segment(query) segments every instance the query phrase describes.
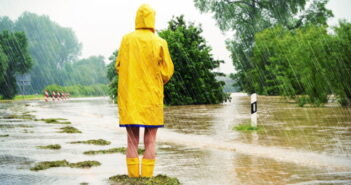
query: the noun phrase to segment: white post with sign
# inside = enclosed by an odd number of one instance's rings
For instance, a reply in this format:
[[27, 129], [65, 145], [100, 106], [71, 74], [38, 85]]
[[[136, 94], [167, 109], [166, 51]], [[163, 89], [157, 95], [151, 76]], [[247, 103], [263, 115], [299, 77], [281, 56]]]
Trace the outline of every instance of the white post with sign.
[[251, 126], [255, 128], [257, 127], [257, 94], [255, 93], [251, 95]]

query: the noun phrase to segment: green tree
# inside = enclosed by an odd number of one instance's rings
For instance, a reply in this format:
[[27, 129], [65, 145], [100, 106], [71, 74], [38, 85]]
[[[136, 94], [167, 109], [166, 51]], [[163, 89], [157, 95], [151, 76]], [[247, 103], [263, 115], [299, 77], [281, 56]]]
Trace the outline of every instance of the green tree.
[[328, 73], [333, 81], [331, 83], [333, 87], [335, 93], [339, 98], [339, 102], [343, 105], [351, 105], [351, 54], [350, 56], [351, 50], [351, 23], [349, 23], [344, 20], [341, 20], [338, 27], [334, 27], [335, 34], [332, 39], [332, 43], [330, 43], [328, 48], [330, 55], [334, 62], [335, 68], [328, 67]]
[[13, 21], [8, 17], [6, 16], [2, 16], [4, 17], [0, 17], [0, 31], [6, 30], [11, 31], [15, 30], [14, 29], [14, 25], [15, 25]]
[[290, 56], [293, 48], [289, 47], [297, 43], [297, 39], [292, 37], [292, 33], [288, 29], [281, 26], [276, 26], [276, 27], [265, 30], [255, 35], [255, 44], [253, 50], [253, 56], [252, 60], [257, 67], [247, 72], [253, 80], [253, 86], [257, 93], [268, 95], [284, 95], [293, 97], [297, 94], [300, 94], [304, 92], [300, 83], [296, 71], [298, 70], [293, 60], [286, 56]]
[[206, 44], [206, 40], [201, 35], [202, 31], [201, 27], [197, 27], [193, 23], [187, 24], [185, 21], [183, 16], [173, 18], [170, 22], [167, 29], [163, 30], [158, 33], [161, 37], [167, 41], [171, 55], [175, 70], [174, 74], [172, 78], [165, 87], [165, 103], [172, 105], [195, 104], [213, 104], [220, 103], [226, 100], [227, 96], [223, 91], [224, 81], [217, 81], [216, 76], [223, 76], [225, 74], [213, 72], [214, 69], [219, 67], [220, 63], [224, 61], [213, 59], [211, 52], [211, 47]]
[[6, 99], [10, 99], [14, 97], [17, 91], [15, 74], [22, 74], [28, 72], [32, 65], [31, 59], [27, 49], [28, 47], [27, 38], [23, 32], [18, 32], [12, 33], [8, 31], [4, 31], [0, 33], [0, 67], [1, 72], [0, 83], [0, 94]]
[[107, 77], [110, 83], [108, 85], [109, 88], [108, 93], [111, 98], [115, 103], [117, 102], [118, 84], [118, 77], [115, 68], [116, 58], [118, 55], [118, 51], [114, 51], [112, 56], [109, 57], [110, 62], [111, 60], [110, 64], [107, 65]]
[[14, 23], [7, 17], [0, 17], [0, 30], [5, 30], [24, 31], [28, 39], [29, 49], [30, 54], [33, 59], [33, 68], [31, 71], [32, 87], [36, 92], [40, 92], [44, 86], [54, 83], [64, 85], [65, 74], [62, 71], [65, 64], [75, 61], [80, 53], [81, 45], [78, 41], [74, 32], [69, 28], [62, 27], [53, 21], [47, 16], [41, 16], [28, 12], [24, 12]]
[[7, 56], [4, 52], [1, 45], [0, 46], [0, 84], [2, 84], [5, 80], [5, 76], [8, 66], [8, 60]]
[[258, 75], [264, 75], [264, 74], [252, 59], [253, 53], [252, 49], [255, 41], [255, 34], [276, 25], [281, 25], [289, 29], [295, 29], [309, 23], [316, 24], [326, 24], [327, 19], [332, 16], [332, 12], [324, 7], [326, 6], [327, 0], [313, 0], [308, 7], [306, 5], [309, 0], [225, 0], [194, 0], [196, 7], [200, 9], [201, 12], [209, 12], [214, 13], [214, 17], [222, 31], [234, 31], [234, 36], [232, 40], [227, 40], [227, 47], [230, 51], [232, 55], [232, 60], [237, 74], [230, 75], [235, 79], [242, 90], [250, 93], [258, 91], [257, 84], [262, 88], [263, 84], [251, 76], [254, 71]]
[[102, 84], [106, 84], [107, 82], [106, 71], [106, 66], [104, 62], [104, 57], [102, 56], [91, 56], [91, 57], [84, 59], [71, 63], [67, 63], [64, 65], [63, 72], [64, 73], [63, 82], [64, 85], [72, 85], [76, 84], [85, 85]]
[[309, 25], [307, 28], [301, 29], [296, 30], [296, 35], [293, 36], [297, 41], [293, 46], [292, 53], [288, 53], [287, 57], [296, 63], [296, 70], [299, 75], [301, 84], [303, 85], [304, 91], [309, 97], [311, 102], [317, 105], [327, 102], [327, 95], [331, 93], [331, 84], [330, 80], [328, 76], [328, 68], [334, 68], [333, 59], [329, 56], [330, 52], [328, 49], [330, 41], [330, 37], [327, 33], [327, 26], [321, 26]]

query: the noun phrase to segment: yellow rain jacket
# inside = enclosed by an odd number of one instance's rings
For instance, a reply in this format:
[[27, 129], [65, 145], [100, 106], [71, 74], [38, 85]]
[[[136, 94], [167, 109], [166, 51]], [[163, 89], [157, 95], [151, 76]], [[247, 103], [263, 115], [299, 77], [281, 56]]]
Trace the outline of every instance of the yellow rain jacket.
[[128, 34], [123, 37], [116, 62], [116, 70], [118, 74], [118, 97], [119, 123], [121, 127], [131, 126], [144, 127], [162, 127], [164, 124], [163, 103], [164, 93], [164, 86], [170, 79], [174, 71], [174, 67], [169, 52], [167, 42], [155, 34], [155, 12], [149, 5], [141, 5], [138, 10], [135, 21], [135, 31]]

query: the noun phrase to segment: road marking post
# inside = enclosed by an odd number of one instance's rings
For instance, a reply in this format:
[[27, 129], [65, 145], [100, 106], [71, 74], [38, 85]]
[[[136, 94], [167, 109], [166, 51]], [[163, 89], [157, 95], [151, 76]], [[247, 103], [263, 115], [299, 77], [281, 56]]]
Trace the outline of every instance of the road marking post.
[[251, 126], [256, 128], [257, 126], [257, 94], [255, 93], [254, 92], [251, 96]]

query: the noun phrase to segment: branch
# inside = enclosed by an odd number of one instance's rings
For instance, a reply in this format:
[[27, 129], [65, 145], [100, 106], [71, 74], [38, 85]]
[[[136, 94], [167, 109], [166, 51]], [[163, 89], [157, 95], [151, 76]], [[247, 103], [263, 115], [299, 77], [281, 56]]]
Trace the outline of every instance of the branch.
[[295, 24], [295, 25], [290, 26], [292, 25], [287, 25], [287, 27], [289, 30], [293, 30], [298, 28], [302, 26], [303, 25], [303, 21], [304, 17], [301, 17]]

